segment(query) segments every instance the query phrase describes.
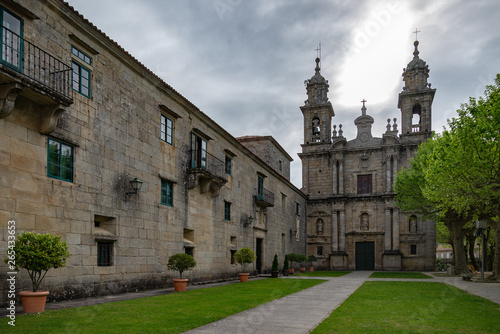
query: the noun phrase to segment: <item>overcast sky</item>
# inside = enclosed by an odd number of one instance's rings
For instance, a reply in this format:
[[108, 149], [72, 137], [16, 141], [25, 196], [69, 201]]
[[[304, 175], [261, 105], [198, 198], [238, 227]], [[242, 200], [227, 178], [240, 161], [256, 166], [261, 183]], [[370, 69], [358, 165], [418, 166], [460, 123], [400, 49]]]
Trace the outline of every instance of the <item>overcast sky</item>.
[[70, 5], [234, 136], [253, 135], [272, 135], [293, 158], [291, 180], [297, 187], [301, 187], [300, 145], [303, 141], [303, 118], [300, 109], [306, 98], [304, 80], [313, 77], [318, 44], [321, 43], [321, 73], [330, 83], [329, 98], [336, 113], [332, 124], [343, 124], [344, 135], [349, 141], [356, 137], [355, 118], [361, 114], [361, 100], [366, 98], [367, 113], [375, 118], [372, 132], [375, 137], [382, 137], [388, 118], [401, 118], [397, 105], [398, 95], [402, 88], [402, 70], [413, 57], [414, 30], [418, 28], [420, 58], [428, 63], [430, 70], [429, 82], [437, 90], [433, 105], [433, 130], [441, 132], [448, 118], [454, 117], [461, 103], [467, 102], [469, 97], [483, 95], [485, 85], [492, 83], [496, 73], [500, 73], [500, 1], [490, 0], [332, 1], [246, 0], [69, 0]]

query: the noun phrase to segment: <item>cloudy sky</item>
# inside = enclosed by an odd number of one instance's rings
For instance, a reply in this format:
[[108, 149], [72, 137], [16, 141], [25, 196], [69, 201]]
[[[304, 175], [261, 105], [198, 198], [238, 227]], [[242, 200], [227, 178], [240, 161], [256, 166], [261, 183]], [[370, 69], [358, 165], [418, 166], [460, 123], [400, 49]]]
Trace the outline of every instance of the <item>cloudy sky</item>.
[[371, 1], [311, 0], [307, 1], [273, 0], [68, 0], [74, 8], [233, 135], [272, 135], [293, 156], [291, 182], [301, 188], [300, 145], [303, 141], [303, 118], [299, 108], [307, 97], [303, 82], [314, 74], [316, 48], [321, 42], [321, 73], [330, 83], [329, 98], [335, 110], [334, 124], [343, 124], [344, 135], [349, 141], [356, 136], [353, 120], [360, 114], [361, 99], [367, 99], [368, 114], [375, 118], [373, 136], [382, 137], [388, 117], [401, 119], [397, 106], [398, 94], [402, 88], [402, 70], [413, 57], [414, 30], [418, 28], [420, 58], [426, 61], [430, 69], [429, 81], [437, 90], [433, 106], [433, 129], [439, 133], [463, 102], [467, 102], [469, 97], [482, 95], [485, 85], [492, 83], [496, 73], [500, 73], [500, 0], [429, 0]]

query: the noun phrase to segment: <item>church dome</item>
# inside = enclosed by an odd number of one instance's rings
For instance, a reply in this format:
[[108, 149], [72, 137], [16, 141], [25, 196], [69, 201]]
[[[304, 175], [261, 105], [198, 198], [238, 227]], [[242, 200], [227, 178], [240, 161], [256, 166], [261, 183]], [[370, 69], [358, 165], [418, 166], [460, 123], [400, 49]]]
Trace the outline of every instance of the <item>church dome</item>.
[[320, 59], [319, 56], [316, 60], [315, 74], [310, 79], [305, 81], [307, 92], [308, 98], [305, 102], [306, 105], [321, 104], [328, 103], [328, 99], [327, 95], [329, 86], [328, 82], [320, 73]]

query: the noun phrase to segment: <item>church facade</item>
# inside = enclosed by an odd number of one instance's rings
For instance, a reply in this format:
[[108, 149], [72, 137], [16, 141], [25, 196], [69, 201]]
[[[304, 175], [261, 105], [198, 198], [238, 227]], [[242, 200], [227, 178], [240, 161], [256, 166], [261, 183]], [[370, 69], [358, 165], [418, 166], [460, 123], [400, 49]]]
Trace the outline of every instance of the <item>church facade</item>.
[[381, 137], [374, 137], [371, 127], [375, 120], [368, 114], [364, 99], [362, 103], [361, 114], [353, 121], [358, 130], [356, 138], [349, 140], [343, 136], [342, 125], [332, 127], [332, 118], [336, 115], [328, 96], [329, 83], [320, 73], [319, 58], [316, 59], [315, 76], [306, 81], [307, 99], [301, 109], [304, 119], [304, 142], [301, 153], [303, 180], [303, 191], [308, 195], [307, 210], [307, 253], [317, 255], [319, 267], [340, 270], [433, 270], [435, 265], [435, 250], [436, 246], [435, 223], [431, 221], [424, 221], [417, 216], [401, 212], [395, 203], [394, 182], [397, 172], [408, 165], [420, 144], [432, 135], [431, 109], [435, 91], [427, 81], [429, 71], [428, 66], [419, 56], [418, 41], [415, 41], [414, 57], [403, 72], [404, 87], [399, 96], [398, 107], [401, 111], [401, 133], [398, 129], [397, 118], [387, 120], [386, 131]]

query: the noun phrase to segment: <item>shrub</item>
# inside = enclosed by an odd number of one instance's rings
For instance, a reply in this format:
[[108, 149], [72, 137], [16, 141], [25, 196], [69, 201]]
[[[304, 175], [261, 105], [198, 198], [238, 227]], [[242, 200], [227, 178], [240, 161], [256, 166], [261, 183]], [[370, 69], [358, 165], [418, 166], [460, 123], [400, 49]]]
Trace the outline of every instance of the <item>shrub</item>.
[[275, 254], [272, 265], [272, 271], [279, 271], [279, 267], [278, 258], [277, 254]]
[[303, 266], [304, 263], [307, 262], [308, 262], [308, 257], [305, 255], [301, 254], [297, 256], [297, 262], [298, 262]]
[[61, 237], [50, 234], [39, 234], [31, 232], [24, 232], [16, 237], [15, 245], [7, 250], [8, 257], [3, 260], [9, 265], [9, 269], [19, 271], [19, 269], [26, 269], [32, 282], [33, 293], [37, 291], [48, 270], [66, 266], [66, 260], [70, 255], [68, 251], [68, 246], [66, 242], [60, 240]]
[[317, 259], [315, 256], [315, 255], [309, 255], [308, 257], [308, 261], [312, 267], [312, 263], [318, 260]]
[[284, 263], [283, 266], [283, 270], [289, 270], [289, 264], [288, 255], [285, 255]]
[[195, 267], [196, 266], [196, 262], [193, 257], [193, 256], [183, 253], [178, 253], [169, 257], [168, 263], [167, 265], [168, 269], [175, 271], [178, 271], [180, 275], [181, 280], [182, 278], [182, 273], [187, 270], [189, 270]]
[[293, 267], [293, 262], [299, 262], [298, 259], [298, 255], [294, 253], [289, 253], [288, 255], [288, 259], [290, 263], [290, 267]]
[[242, 271], [245, 272], [246, 270], [247, 265], [255, 261], [256, 257], [253, 251], [246, 247], [237, 251], [234, 255], [235, 260], [242, 266]]

